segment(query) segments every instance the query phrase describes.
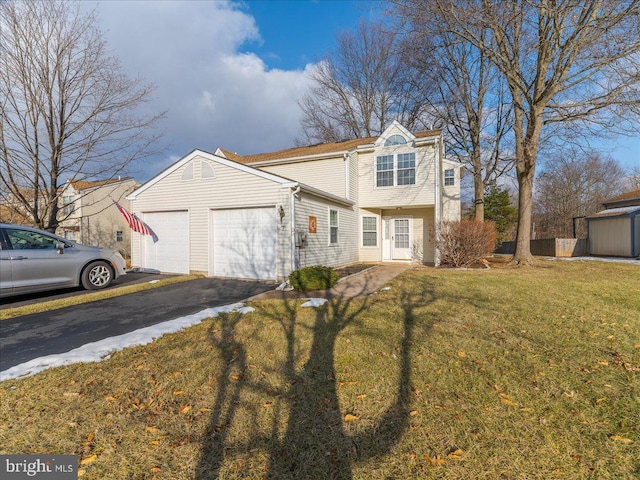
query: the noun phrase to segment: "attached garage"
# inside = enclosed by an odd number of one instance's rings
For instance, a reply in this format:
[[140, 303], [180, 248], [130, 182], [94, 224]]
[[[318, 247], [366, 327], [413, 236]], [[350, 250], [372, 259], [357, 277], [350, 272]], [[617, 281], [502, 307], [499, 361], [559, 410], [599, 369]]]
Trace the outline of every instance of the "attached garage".
[[262, 280], [277, 280], [277, 237], [276, 206], [272, 207], [212, 210], [213, 238], [213, 271], [215, 276], [257, 279]]
[[153, 230], [159, 239], [155, 244], [150, 236], [143, 236], [142, 255], [143, 259], [142, 266], [146, 268], [158, 270], [164, 273], [189, 274], [189, 215], [187, 210], [181, 211], [153, 212], [144, 213], [144, 221], [149, 225], [153, 225]]

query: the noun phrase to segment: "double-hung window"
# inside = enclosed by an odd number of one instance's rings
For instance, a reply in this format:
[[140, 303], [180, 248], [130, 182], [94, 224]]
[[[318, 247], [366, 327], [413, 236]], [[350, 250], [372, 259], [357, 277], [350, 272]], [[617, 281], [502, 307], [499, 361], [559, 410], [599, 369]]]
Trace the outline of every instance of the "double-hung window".
[[329, 245], [338, 245], [338, 230], [339, 226], [338, 211], [331, 209], [329, 211]]
[[447, 186], [453, 186], [455, 183], [455, 178], [454, 169], [445, 169], [444, 172], [444, 185]]
[[378, 235], [377, 230], [377, 217], [373, 216], [362, 216], [362, 247], [376, 247]]
[[389, 186], [394, 186], [394, 155], [384, 155], [376, 158], [376, 184], [378, 187]]
[[399, 154], [385, 155], [376, 157], [376, 187], [416, 185], [416, 166], [415, 153], [397, 153]]

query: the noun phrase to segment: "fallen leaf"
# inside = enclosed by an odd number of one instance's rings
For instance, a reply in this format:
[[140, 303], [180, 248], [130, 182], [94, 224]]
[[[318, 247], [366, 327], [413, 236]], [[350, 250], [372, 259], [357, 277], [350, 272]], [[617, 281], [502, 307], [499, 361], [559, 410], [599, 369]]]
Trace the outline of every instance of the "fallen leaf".
[[157, 473], [161, 472], [161, 469], [157, 467], [154, 467], [150, 469], [150, 472], [153, 473]]
[[466, 357], [466, 351], [464, 350], [459, 350], [457, 354], [458, 356], [462, 358]]
[[628, 438], [616, 435], [611, 435], [609, 438], [612, 440], [627, 444], [633, 443], [633, 440], [632, 440]]
[[184, 391], [180, 390], [173, 392], [173, 395], [180, 395], [184, 394]]
[[499, 393], [499, 396], [506, 399], [510, 399], [511, 398], [510, 395], [503, 393]]
[[419, 413], [418, 410], [413, 410], [409, 412], [410, 417], [411, 416], [414, 416], [418, 414]]
[[111, 396], [107, 396], [106, 399], [106, 400], [111, 402], [112, 401], [116, 401], [117, 399], [115, 397]]
[[173, 372], [170, 376], [170, 378], [173, 378], [182, 374], [181, 373], [180, 371], [175, 371], [177, 372]]
[[80, 463], [80, 465], [86, 465], [92, 463], [96, 460], [97, 460], [97, 455], [95, 454], [92, 455], [87, 457], [83, 459]]
[[368, 396], [365, 394], [360, 394], [356, 396], [356, 398], [361, 399], [365, 398]]
[[147, 428], [146, 426], [146, 431], [150, 433], [158, 433], [160, 431], [157, 427], [153, 426], [148, 426]]
[[452, 452], [448, 454], [448, 457], [452, 459], [457, 459], [461, 457], [464, 453], [464, 451], [460, 449], [457, 449]]
[[180, 410], [181, 413], [185, 414], [189, 412], [192, 408], [192, 406], [188, 405], [181, 405]]
[[440, 466], [446, 464], [446, 460], [441, 458], [438, 454], [433, 458], [428, 455], [425, 455], [427, 459], [431, 466], [435, 467]]
[[83, 476], [86, 472], [86, 470], [84, 469], [79, 469], [77, 472], [77, 476], [79, 477]]
[[358, 420], [361, 417], [351, 414], [346, 414], [344, 417], [344, 421], [349, 422]]
[[517, 403], [511, 400], [510, 400], [503, 398], [502, 397], [501, 402], [504, 404], [512, 406], [516, 406], [517, 404]]

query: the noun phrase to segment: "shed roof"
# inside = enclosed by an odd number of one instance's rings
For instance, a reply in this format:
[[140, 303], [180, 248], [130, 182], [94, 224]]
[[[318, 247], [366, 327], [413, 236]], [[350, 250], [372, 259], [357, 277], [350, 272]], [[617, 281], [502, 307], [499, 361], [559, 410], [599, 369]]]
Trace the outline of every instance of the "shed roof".
[[640, 214], [640, 206], [624, 206], [626, 207], [609, 208], [587, 217], [588, 220], [594, 219], [616, 217], [629, 216], [637, 214]]
[[640, 189], [635, 189], [612, 198], [607, 200], [603, 203], [605, 206], [622, 202], [627, 202], [637, 200], [637, 205], [640, 205]]

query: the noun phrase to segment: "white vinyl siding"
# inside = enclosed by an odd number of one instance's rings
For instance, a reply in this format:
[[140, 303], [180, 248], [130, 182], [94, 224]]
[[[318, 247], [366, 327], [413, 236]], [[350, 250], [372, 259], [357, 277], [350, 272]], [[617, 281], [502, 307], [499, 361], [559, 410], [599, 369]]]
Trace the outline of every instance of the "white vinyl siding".
[[347, 198], [346, 185], [346, 171], [344, 158], [340, 155], [339, 157], [312, 161], [308, 161], [257, 167], [262, 170], [268, 172], [303, 183], [310, 186], [343, 198]]
[[[359, 206], [365, 209], [386, 208], [390, 206], [400, 206], [404, 207], [434, 205], [435, 201], [436, 157], [437, 150], [430, 144], [415, 149], [415, 174], [410, 173], [410, 169], [406, 169], [408, 176], [415, 175], [415, 184], [403, 185], [391, 187], [377, 187], [378, 178], [376, 169], [377, 157], [386, 156], [384, 152], [377, 153], [376, 151], [364, 152], [359, 153], [358, 164], [358, 194]], [[402, 146], [403, 149], [410, 149], [406, 146]]]
[[[302, 192], [296, 201], [295, 210], [296, 219], [295, 224], [296, 231], [305, 232], [307, 236], [307, 241], [303, 248], [296, 248], [296, 254], [299, 262], [298, 268], [313, 265], [323, 265], [335, 267], [352, 263], [358, 262], [359, 228], [359, 218], [353, 208], [335, 204], [310, 194]], [[329, 208], [338, 211], [339, 223], [339, 243], [335, 245], [329, 245]], [[309, 232], [309, 216], [316, 216], [317, 222], [316, 234]]]
[[[216, 162], [215, 158], [206, 160], [214, 165], [215, 178], [202, 178], [200, 162], [204, 159], [196, 155], [189, 163], [177, 169], [138, 195], [132, 202], [132, 211], [139, 214], [161, 210], [189, 210], [190, 221], [189, 246], [184, 247], [189, 250], [189, 271], [213, 275], [210, 244], [212, 233], [211, 210], [216, 209], [245, 208], [272, 205], [282, 205], [286, 214], [285, 221], [278, 224], [278, 277], [286, 277], [290, 272], [291, 262], [290, 233], [290, 207], [291, 189], [283, 187], [277, 182]], [[140, 235], [134, 233], [132, 245], [132, 266], [140, 266]], [[190, 164], [194, 165], [194, 180], [186, 182], [182, 180], [183, 169]]]

